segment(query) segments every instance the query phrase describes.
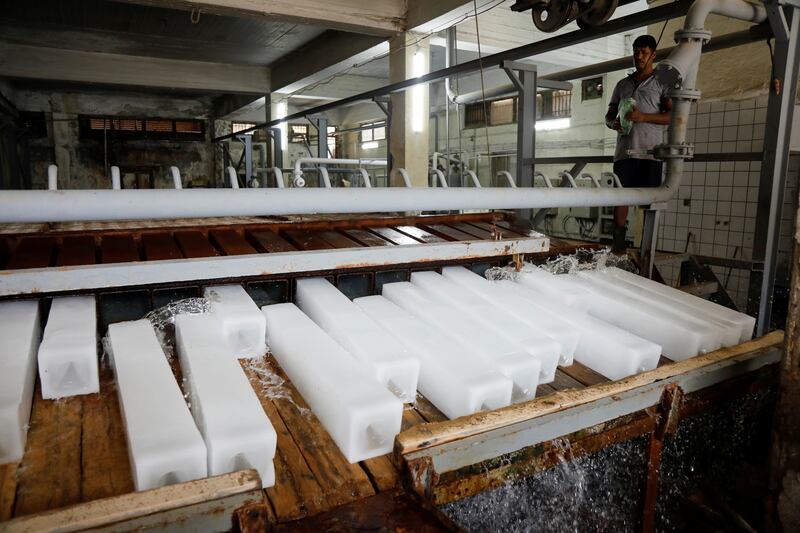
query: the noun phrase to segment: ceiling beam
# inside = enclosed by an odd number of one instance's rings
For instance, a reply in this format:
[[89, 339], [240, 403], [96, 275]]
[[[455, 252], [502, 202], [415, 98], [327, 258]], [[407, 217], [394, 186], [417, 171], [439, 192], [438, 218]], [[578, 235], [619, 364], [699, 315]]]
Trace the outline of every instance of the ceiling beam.
[[261, 67], [124, 55], [59, 49], [0, 43], [0, 72], [4, 77], [15, 78], [143, 87], [162, 88], [208, 92], [268, 94], [269, 90], [269, 68]]
[[390, 36], [405, 29], [405, 2], [401, 0], [217, 0], [115, 0], [123, 2], [200, 12], [229, 16], [266, 18], [380, 36]]

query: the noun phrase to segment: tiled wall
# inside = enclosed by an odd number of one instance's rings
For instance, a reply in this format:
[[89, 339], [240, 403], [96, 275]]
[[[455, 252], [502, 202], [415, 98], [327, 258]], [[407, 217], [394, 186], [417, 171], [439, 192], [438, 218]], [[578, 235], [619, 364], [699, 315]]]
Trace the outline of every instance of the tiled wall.
[[[761, 161], [726, 162], [688, 163], [678, 195], [670, 201], [662, 221], [659, 243], [660, 250], [692, 253], [717, 257], [751, 259], [756, 218]], [[722, 102], [700, 103], [695, 106], [689, 120], [688, 141], [693, 142], [697, 153], [727, 153], [760, 152], [763, 148], [763, 141], [766, 124], [767, 95], [758, 98], [737, 102]], [[790, 161], [784, 200], [778, 262], [785, 265], [792, 246], [793, 217], [797, 207], [798, 157], [793, 157]], [[714, 267], [715, 272], [741, 310], [746, 308], [749, 271]], [[679, 269], [665, 266], [661, 268], [663, 277], [674, 283]]]

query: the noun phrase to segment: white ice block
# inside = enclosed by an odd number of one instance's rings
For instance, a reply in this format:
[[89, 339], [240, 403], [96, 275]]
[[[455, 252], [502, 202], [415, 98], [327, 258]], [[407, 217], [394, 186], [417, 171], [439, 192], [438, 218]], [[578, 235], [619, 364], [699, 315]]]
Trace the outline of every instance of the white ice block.
[[266, 325], [264, 317], [255, 303], [240, 284], [205, 287], [203, 295], [209, 301], [212, 311], [218, 318], [235, 357], [240, 358], [247, 358], [260, 357], [266, 353]]
[[377, 381], [406, 403], [415, 401], [420, 368], [420, 361], [409, 353], [404, 345], [398, 342], [392, 337], [388, 338], [381, 327], [325, 278], [309, 278], [296, 280], [296, 305], [350, 354], [363, 363]]
[[400, 432], [403, 407], [402, 401], [376, 382], [359, 361], [348, 353], [298, 308], [292, 303], [262, 306], [267, 322], [268, 341], [271, 352], [348, 460], [353, 463], [388, 453], [393, 449], [394, 437]]
[[454, 342], [458, 342], [463, 349], [468, 350], [484, 359], [487, 365], [487, 370], [494, 370], [511, 379], [514, 384], [512, 395], [512, 402], [526, 401], [534, 398], [541, 371], [541, 362], [526, 352], [522, 346], [512, 342], [488, 329], [483, 322], [475, 319], [458, 308], [442, 304], [428, 298], [415, 286], [408, 282], [383, 284], [382, 295], [397, 305], [423, 321], [432, 324]]
[[562, 278], [532, 264], [526, 264], [522, 271], [516, 280], [527, 287], [534, 289], [555, 301], [574, 309], [584, 312], [588, 312], [589, 306], [589, 295], [586, 290], [568, 283], [564, 283]]
[[96, 320], [96, 304], [93, 296], [54, 297], [38, 354], [39, 373], [43, 399], [52, 399], [99, 392]]
[[568, 366], [572, 364], [575, 350], [579, 340], [579, 333], [577, 329], [553, 319], [546, 313], [532, 313], [530, 308], [526, 301], [518, 296], [499, 293], [495, 284], [481, 276], [463, 267], [444, 267], [442, 271], [442, 275], [467, 290], [474, 293], [493, 306], [491, 312], [496, 314], [503, 320], [513, 324], [521, 323], [540, 334], [544, 334], [560, 343], [562, 347], [559, 365]]
[[0, 302], [0, 464], [20, 461], [23, 457], [32, 402], [36, 370], [36, 356], [41, 336], [38, 300]]
[[273, 460], [276, 448], [277, 436], [243, 370], [232, 353], [218, 319], [212, 314], [200, 315], [179, 315], [176, 319], [176, 344], [184, 377], [186, 381], [192, 414], [205, 442], [207, 449], [208, 475], [216, 475], [249, 468], [257, 469], [264, 487], [275, 485], [275, 474]]
[[144, 490], [206, 477], [207, 473], [207, 450], [153, 329], [148, 319], [109, 325], [110, 358], [117, 384], [117, 390], [126, 431], [129, 458], [136, 490]]
[[534, 330], [518, 320], [504, 316], [492, 304], [471, 291], [466, 290], [456, 283], [435, 272], [425, 271], [411, 273], [411, 283], [419, 288], [432, 299], [457, 308], [483, 324], [493, 333], [521, 346], [529, 354], [541, 362], [540, 384], [554, 381], [556, 369], [563, 349], [560, 343], [538, 330]]
[[367, 296], [353, 301], [380, 325], [393, 339], [406, 345], [421, 363], [419, 382], [419, 390], [441, 411], [451, 419], [470, 414], [485, 409], [495, 409], [510, 404], [513, 382], [496, 371], [488, 371], [483, 359], [443, 336], [437, 329], [413, 316], [382, 296]]
[[740, 335], [739, 342], [744, 342], [752, 338], [756, 322], [755, 318], [707, 300], [692, 295], [682, 291], [614, 267], [605, 269], [606, 274], [646, 290], [650, 292], [726, 321], [737, 324], [740, 329]]
[[575, 360], [613, 380], [656, 368], [663, 349], [658, 345], [594, 317], [563, 305], [545, 295], [511, 281], [497, 281], [498, 289], [508, 298], [521, 298], [527, 301], [531, 313], [548, 313], [554, 320], [562, 321], [580, 332], [580, 337], [575, 352]]
[[739, 325], [724, 319], [664, 297], [631, 284], [621, 279], [613, 277], [598, 271], [586, 271], [579, 273], [580, 277], [587, 279], [590, 283], [597, 284], [616, 292], [620, 298], [635, 299], [662, 310], [683, 316], [688, 320], [702, 325], [709, 324], [720, 329], [722, 346], [732, 346], [738, 344], [741, 334], [741, 329]]
[[682, 313], [675, 310], [666, 310], [640, 299], [621, 297], [619, 293], [600, 284], [591, 282], [575, 275], [564, 275], [568, 282], [583, 287], [591, 292], [590, 307], [590, 314], [662, 346], [665, 355], [676, 360], [682, 360], [718, 349], [722, 346], [723, 330], [718, 326], [698, 320], [686, 313]]

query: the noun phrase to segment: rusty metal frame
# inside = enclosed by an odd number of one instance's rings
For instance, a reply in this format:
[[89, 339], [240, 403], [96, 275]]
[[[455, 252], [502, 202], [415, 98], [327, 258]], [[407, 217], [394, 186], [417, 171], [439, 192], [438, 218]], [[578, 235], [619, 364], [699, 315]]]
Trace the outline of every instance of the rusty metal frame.
[[[568, 436], [573, 445], [572, 453], [590, 453], [613, 443], [652, 433], [663, 441], [663, 436], [673, 429], [677, 419], [674, 411], [685, 402], [679, 402], [681, 396], [699, 392], [743, 376], [751, 376], [780, 360], [783, 332], [774, 332], [766, 336], [744, 344], [659, 368], [621, 381], [605, 383], [584, 389], [563, 391], [522, 404], [488, 413], [482, 413], [447, 422], [417, 426], [399, 435], [396, 442], [395, 461], [400, 467], [406, 483], [413, 491], [437, 505], [451, 502], [500, 485], [508, 480], [531, 474], [556, 463], [547, 459], [554, 442]], [[650, 476], [648, 497], [654, 500], [658, 487], [658, 468]], [[652, 458], [659, 454], [660, 450], [653, 449]], [[481, 476], [470, 476], [472, 469]]]

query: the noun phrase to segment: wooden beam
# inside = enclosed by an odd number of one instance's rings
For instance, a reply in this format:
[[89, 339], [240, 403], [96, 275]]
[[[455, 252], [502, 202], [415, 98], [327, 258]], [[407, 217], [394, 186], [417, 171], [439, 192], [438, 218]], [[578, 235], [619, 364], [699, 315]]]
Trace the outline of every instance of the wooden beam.
[[397, 0], [243, 0], [116, 0], [131, 3], [198, 12], [230, 16], [265, 18], [343, 30], [372, 35], [390, 36], [404, 29], [405, 13], [405, 2]]
[[5, 77], [126, 86], [163, 88], [232, 93], [269, 93], [269, 68], [237, 65], [90, 52], [0, 43], [0, 71]]

